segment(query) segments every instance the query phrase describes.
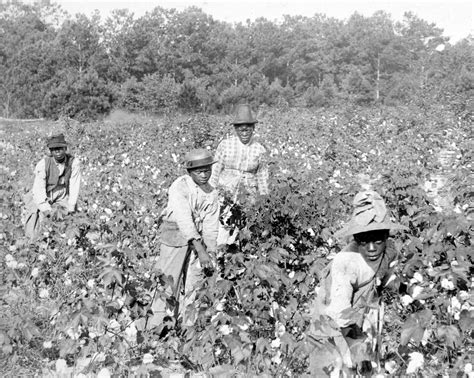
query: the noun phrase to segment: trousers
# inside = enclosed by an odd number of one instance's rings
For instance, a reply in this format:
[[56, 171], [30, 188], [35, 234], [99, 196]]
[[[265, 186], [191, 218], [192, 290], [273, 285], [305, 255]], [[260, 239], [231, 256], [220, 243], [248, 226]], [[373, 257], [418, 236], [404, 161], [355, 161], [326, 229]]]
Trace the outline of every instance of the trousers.
[[190, 325], [194, 324], [197, 312], [188, 307], [194, 303], [195, 293], [196, 287], [203, 278], [201, 266], [195, 252], [188, 245], [184, 246], [169, 246], [161, 243], [159, 256], [155, 259], [154, 270], [159, 270], [166, 275], [173, 277], [173, 286], [165, 288], [165, 294], [168, 296], [174, 295], [178, 303], [178, 309], [172, 308], [162, 296], [156, 294], [151, 307], [153, 315], [149, 320], [148, 325], [152, 328], [161, 325], [166, 315], [176, 314], [183, 319], [183, 325]]

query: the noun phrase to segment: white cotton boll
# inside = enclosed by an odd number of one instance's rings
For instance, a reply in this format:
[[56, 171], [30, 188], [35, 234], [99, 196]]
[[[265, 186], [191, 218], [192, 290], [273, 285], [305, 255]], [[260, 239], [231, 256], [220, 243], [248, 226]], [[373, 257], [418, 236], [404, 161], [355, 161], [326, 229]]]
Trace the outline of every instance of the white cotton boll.
[[39, 293], [39, 297], [43, 299], [44, 299], [49, 297], [49, 293], [48, 289], [44, 288], [40, 289]]
[[295, 275], [295, 272], [293, 271], [291, 271], [288, 275], [290, 279], [293, 279]]
[[136, 327], [134, 323], [130, 324], [125, 330], [126, 337], [127, 341], [133, 344], [136, 343], [137, 331]]
[[281, 359], [281, 353], [279, 350], [276, 355], [273, 357], [272, 357], [271, 361], [276, 364], [278, 365], [281, 364], [282, 360]]
[[452, 297], [451, 300], [451, 305], [454, 310], [460, 310], [461, 308], [461, 304], [457, 298], [458, 297]]
[[143, 364], [149, 364], [153, 363], [154, 358], [153, 357], [151, 354], [147, 353], [143, 355], [143, 361], [142, 359]]
[[67, 369], [67, 364], [66, 360], [62, 359], [58, 359], [55, 365], [57, 374], [58, 373], [65, 372]]
[[232, 328], [228, 325], [221, 325], [219, 328], [219, 332], [223, 335], [230, 335], [228, 334], [232, 333]]
[[409, 362], [406, 371], [407, 374], [411, 374], [415, 373], [418, 369], [422, 368], [424, 364], [424, 357], [421, 353], [417, 352], [413, 352], [409, 354]]
[[275, 336], [277, 337], [281, 337], [285, 334], [286, 330], [286, 327], [282, 324], [279, 322], [278, 321], [275, 325]]
[[121, 327], [120, 324], [117, 320], [113, 319], [111, 320], [110, 320], [108, 328], [115, 332], [121, 331], [120, 330]]
[[441, 281], [441, 285], [444, 289], [449, 290], [454, 290], [455, 288], [455, 287], [452, 281], [446, 278], [443, 278]]
[[274, 348], [279, 348], [281, 344], [280, 338], [276, 338], [271, 341], [271, 347]]
[[107, 208], [105, 208], [104, 211], [106, 214], [111, 215], [112, 215], [113, 211], [111, 209]]
[[423, 288], [420, 286], [417, 285], [413, 287], [412, 294], [412, 298], [416, 299], [423, 291]]
[[43, 342], [43, 347], [46, 349], [48, 349], [52, 348], [52, 342], [50, 341], [47, 341]]
[[217, 303], [215, 309], [216, 307], [216, 311], [222, 312], [224, 309], [225, 300], [222, 300]]
[[403, 306], [406, 307], [413, 302], [413, 298], [411, 296], [406, 294], [402, 298], [401, 296], [401, 301]]
[[421, 283], [422, 281], [423, 283], [423, 277], [421, 273], [417, 272], [415, 272], [413, 278], [416, 280]]
[[398, 367], [396, 362], [394, 361], [386, 361], [384, 367], [386, 372], [390, 374], [394, 374], [396, 371]]
[[459, 294], [459, 298], [464, 301], [467, 301], [470, 297], [469, 293], [466, 291], [460, 291]]
[[39, 268], [35, 267], [34, 267], [31, 272], [31, 276], [33, 277], [37, 277], [39, 273]]
[[424, 333], [423, 334], [421, 342], [423, 346], [427, 346], [425, 345], [427, 344], [432, 332], [430, 329], [425, 329]]
[[473, 373], [473, 367], [471, 363], [467, 363], [464, 368], [464, 373], [468, 374], [468, 375], [472, 373]]

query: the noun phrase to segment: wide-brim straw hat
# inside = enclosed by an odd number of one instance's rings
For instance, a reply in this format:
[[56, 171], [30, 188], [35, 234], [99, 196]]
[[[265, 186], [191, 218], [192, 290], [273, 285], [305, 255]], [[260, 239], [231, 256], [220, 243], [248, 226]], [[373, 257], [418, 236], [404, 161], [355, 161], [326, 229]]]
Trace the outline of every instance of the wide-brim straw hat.
[[185, 155], [184, 164], [187, 169], [192, 169], [211, 165], [217, 163], [217, 160], [215, 160], [211, 152], [205, 149], [196, 149], [190, 151]]
[[239, 104], [236, 109], [235, 114], [234, 121], [233, 119], [232, 123], [234, 126], [244, 124], [254, 124], [258, 123], [258, 121], [254, 115], [249, 104]]
[[384, 201], [378, 193], [372, 190], [365, 190], [356, 195], [353, 202], [354, 210], [350, 221], [340, 230], [335, 233], [336, 238], [343, 238], [365, 232], [380, 230], [388, 230], [392, 231], [399, 230], [408, 230], [408, 228], [391, 220]]
[[49, 138], [47, 142], [47, 147], [50, 148], [67, 147], [68, 145], [63, 134], [57, 134], [59, 135], [54, 135]]

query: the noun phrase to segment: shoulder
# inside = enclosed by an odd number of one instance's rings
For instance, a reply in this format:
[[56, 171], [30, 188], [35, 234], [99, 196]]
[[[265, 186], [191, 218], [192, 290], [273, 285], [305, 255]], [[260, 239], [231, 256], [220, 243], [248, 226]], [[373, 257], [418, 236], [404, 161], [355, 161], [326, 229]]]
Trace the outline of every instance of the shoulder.
[[46, 166], [46, 163], [49, 158], [50, 157], [45, 157], [43, 158], [37, 162], [36, 167], [35, 165], [35, 170], [44, 170]]
[[252, 142], [252, 146], [261, 153], [263, 154], [266, 153], [267, 149], [264, 145], [260, 140], [255, 140], [253, 141]]
[[332, 270], [342, 270], [348, 273], [353, 270], [357, 268], [363, 259], [361, 255], [357, 252], [355, 252], [348, 250], [343, 250], [336, 254], [332, 261]]
[[189, 181], [190, 177], [187, 175], [183, 175], [174, 180], [169, 189], [171, 191], [178, 191], [184, 193], [188, 192], [189, 190]]
[[71, 159], [68, 161], [72, 162], [72, 167], [76, 167], [80, 166], [80, 159], [78, 157], [71, 155], [69, 155], [69, 159]]
[[237, 142], [237, 137], [235, 136], [232, 136], [225, 138], [219, 143], [218, 148], [223, 148], [227, 146], [231, 145]]

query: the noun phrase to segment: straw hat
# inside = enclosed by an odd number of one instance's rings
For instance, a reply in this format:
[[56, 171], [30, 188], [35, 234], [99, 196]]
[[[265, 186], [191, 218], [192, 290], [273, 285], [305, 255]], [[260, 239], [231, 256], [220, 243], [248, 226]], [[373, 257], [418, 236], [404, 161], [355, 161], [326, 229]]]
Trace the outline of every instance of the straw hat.
[[185, 165], [186, 169], [192, 169], [205, 166], [211, 165], [217, 162], [213, 157], [212, 153], [205, 149], [196, 149], [188, 152], [185, 156]]
[[233, 120], [232, 124], [234, 125], [249, 124], [253, 124], [258, 123], [258, 121], [255, 117], [253, 113], [249, 104], [241, 104], [236, 107], [234, 122]]
[[339, 238], [344, 238], [352, 235], [375, 230], [408, 230], [408, 228], [400, 224], [392, 222], [384, 201], [378, 193], [372, 190], [367, 190], [360, 192], [354, 197], [353, 204], [354, 208], [352, 216], [349, 222], [340, 230], [334, 235]]
[[47, 142], [47, 147], [51, 149], [52, 148], [63, 147], [67, 147], [68, 145], [63, 134], [57, 134], [59, 135], [54, 135], [49, 138]]

